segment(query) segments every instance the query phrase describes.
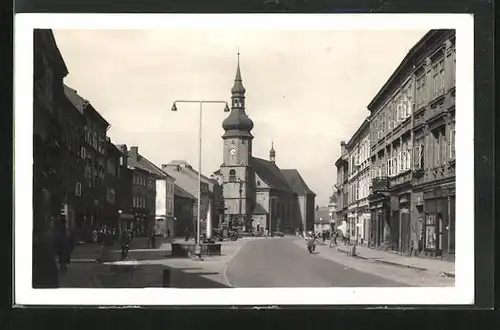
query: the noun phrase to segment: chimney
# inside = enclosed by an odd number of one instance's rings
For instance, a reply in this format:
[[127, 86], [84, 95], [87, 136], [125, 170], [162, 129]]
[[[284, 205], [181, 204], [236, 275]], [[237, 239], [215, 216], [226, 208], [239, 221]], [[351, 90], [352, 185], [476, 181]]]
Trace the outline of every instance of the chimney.
[[129, 158], [133, 159], [135, 161], [139, 160], [138, 159], [138, 146], [131, 146], [130, 149], [129, 154]]
[[341, 155], [344, 155], [346, 151], [346, 145], [345, 141], [341, 141], [340, 143], [341, 147]]

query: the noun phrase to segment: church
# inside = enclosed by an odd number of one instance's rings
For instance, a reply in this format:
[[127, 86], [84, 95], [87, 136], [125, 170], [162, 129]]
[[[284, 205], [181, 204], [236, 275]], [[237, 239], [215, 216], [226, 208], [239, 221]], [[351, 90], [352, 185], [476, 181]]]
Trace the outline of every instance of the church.
[[296, 169], [280, 169], [276, 163], [276, 152], [272, 143], [268, 160], [254, 157], [252, 151], [253, 136], [251, 132], [254, 126], [253, 122], [245, 112], [245, 89], [242, 82], [238, 53], [238, 63], [234, 85], [231, 90], [232, 96], [231, 111], [222, 124], [224, 131], [222, 136], [223, 144], [223, 162], [219, 169], [214, 173], [222, 184], [223, 188], [224, 208], [224, 223], [244, 227], [246, 231], [266, 229], [270, 231], [282, 231], [286, 233], [292, 233], [296, 230], [313, 230], [315, 210], [315, 194], [307, 185]]

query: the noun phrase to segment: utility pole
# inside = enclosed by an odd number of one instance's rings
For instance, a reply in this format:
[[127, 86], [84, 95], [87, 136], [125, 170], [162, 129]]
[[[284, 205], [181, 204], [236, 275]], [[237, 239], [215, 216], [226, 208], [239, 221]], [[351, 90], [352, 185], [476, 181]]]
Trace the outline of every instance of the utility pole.
[[[240, 224], [242, 221], [242, 190], [243, 182], [240, 177], [239, 180], [239, 218]], [[245, 230], [246, 228], [246, 223], [245, 225]]]

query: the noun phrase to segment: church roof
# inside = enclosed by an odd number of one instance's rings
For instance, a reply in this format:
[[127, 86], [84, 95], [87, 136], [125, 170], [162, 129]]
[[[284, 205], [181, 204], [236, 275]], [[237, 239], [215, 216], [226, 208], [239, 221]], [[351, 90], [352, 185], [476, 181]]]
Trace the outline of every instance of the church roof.
[[253, 215], [259, 215], [268, 214], [268, 212], [258, 203], [256, 203], [254, 208], [252, 212]]
[[256, 174], [272, 189], [287, 191], [292, 191], [292, 190], [282, 172], [273, 162], [258, 158], [252, 157], [250, 161], [250, 164]]
[[301, 176], [299, 172], [295, 169], [285, 169], [280, 171], [282, 172], [282, 173], [292, 190], [293, 191], [298, 194], [303, 194], [316, 195], [307, 185]]

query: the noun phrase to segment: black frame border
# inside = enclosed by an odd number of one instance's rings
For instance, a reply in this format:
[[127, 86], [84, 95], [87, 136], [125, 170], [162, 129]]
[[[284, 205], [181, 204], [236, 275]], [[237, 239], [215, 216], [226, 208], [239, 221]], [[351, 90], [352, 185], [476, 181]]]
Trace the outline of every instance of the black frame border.
[[[430, 316], [428, 309], [491, 309], [494, 305], [494, 220], [494, 146], [494, 81], [493, 76], [494, 50], [494, 7], [492, 1], [481, 0], [471, 1], [459, 0], [451, 1], [441, 0], [403, 1], [305, 0], [290, 0], [286, 5], [264, 4], [263, 0], [250, 0], [200, 1], [176, 0], [164, 1], [158, 0], [128, 1], [102, 0], [73, 1], [61, 0], [18, 0], [14, 6], [15, 13], [154, 13], [297, 13], [448, 13], [469, 13], [474, 15], [474, 40], [475, 83], [474, 88], [475, 188], [475, 303], [471, 306], [388, 306], [384, 307], [366, 306], [283, 306], [278, 308], [298, 312], [294, 309], [316, 309], [321, 313], [328, 309], [350, 308], [353, 312], [368, 308], [373, 316], [373, 310], [388, 308], [398, 310], [406, 310], [423, 309], [429, 322], [440, 315]], [[181, 308], [187, 312], [196, 309], [226, 309], [225, 306], [205, 306], [189, 307], [171, 306], [166, 308], [176, 312], [159, 317], [160, 313], [148, 314], [147, 322], [134, 323], [132, 315], [139, 316], [144, 314], [144, 310], [127, 311], [126, 317], [122, 311], [105, 312], [122, 319], [121, 324], [134, 324], [151, 327], [153, 323], [163, 323], [165, 317], [180, 321]], [[32, 317], [26, 318], [27, 313], [38, 318], [43, 315], [47, 321], [51, 320], [54, 312], [45, 307], [39, 310], [18, 309], [14, 311], [15, 318], [27, 321]], [[71, 319], [83, 321], [88, 327], [92, 321], [101, 322], [105, 319], [96, 316], [101, 314], [86, 309], [76, 313], [74, 307], [69, 312]], [[11, 227], [1, 232], [8, 238], [1, 241], [6, 247], [12, 249]], [[11, 148], [13, 127], [9, 125], [9, 129], [3, 131]], [[12, 287], [9, 282], [4, 282], [9, 289], [7, 307], [13, 303]], [[405, 323], [416, 321], [414, 311], [405, 313]], [[347, 320], [350, 311], [336, 310], [335, 314]], [[12, 123], [13, 113], [3, 112], [8, 117], [1, 123]], [[237, 309], [250, 310], [256, 307], [238, 305]], [[200, 311], [199, 314], [210, 317], [210, 311]], [[12, 168], [11, 176], [6, 179], [14, 186]], [[6, 71], [8, 79], [14, 73], [12, 69]], [[3, 213], [15, 215], [13, 208]], [[6, 106], [11, 109], [11, 104], [8, 96]], [[7, 158], [13, 161], [13, 154], [9, 153]], [[109, 326], [115, 326], [119, 324], [104, 322]], [[13, 205], [8, 199], [4, 206]], [[263, 317], [268, 311], [257, 314]], [[10, 252], [11, 263], [13, 266], [13, 256]], [[238, 317], [254, 313], [243, 314], [238, 313]], [[13, 191], [6, 185], [9, 190], [6, 196]], [[93, 320], [89, 319], [90, 315], [94, 316]]]

